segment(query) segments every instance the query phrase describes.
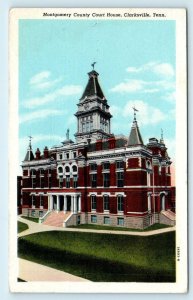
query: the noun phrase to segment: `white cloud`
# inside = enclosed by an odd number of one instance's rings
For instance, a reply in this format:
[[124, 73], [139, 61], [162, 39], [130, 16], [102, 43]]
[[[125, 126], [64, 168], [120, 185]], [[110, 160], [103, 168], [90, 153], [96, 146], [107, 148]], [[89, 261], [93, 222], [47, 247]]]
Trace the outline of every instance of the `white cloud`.
[[31, 86], [32, 85], [38, 84], [42, 82], [46, 79], [50, 77], [51, 73], [48, 71], [43, 71], [35, 75], [31, 78], [29, 82]]
[[51, 75], [51, 72], [49, 71], [43, 71], [35, 75], [31, 78], [29, 82], [30, 86], [34, 89], [46, 89], [50, 88], [54, 86], [58, 83], [62, 81], [62, 77], [59, 77], [55, 79], [50, 79]]
[[172, 103], [176, 101], [176, 92], [172, 92], [167, 94], [162, 98]]
[[139, 91], [141, 91], [146, 83], [145, 81], [141, 80], [128, 80], [126, 81], [121, 83], [117, 85], [111, 89], [112, 92], [129, 93]]
[[161, 63], [163, 64], [158, 64], [153, 67], [152, 70], [155, 73], [164, 77], [166, 76], [167, 77], [173, 77], [175, 73], [173, 68], [171, 64], [167, 63]]
[[55, 101], [58, 97], [63, 96], [69, 96], [73, 95], [80, 94], [82, 90], [82, 87], [78, 85], [67, 85], [55, 90], [54, 92], [48, 93], [45, 95], [41, 97], [39, 97], [28, 99], [24, 102], [24, 106], [29, 108], [33, 108], [39, 106]]
[[140, 125], [141, 124], [145, 125], [152, 124], [150, 125], [158, 123], [166, 119], [166, 116], [162, 111], [155, 107], [149, 105], [141, 100], [132, 100], [128, 102], [123, 109], [123, 117], [125, 117], [130, 116], [134, 106], [136, 107], [138, 111], [137, 114]]
[[168, 63], [150, 62], [148, 63], [143, 65], [139, 67], [129, 67], [125, 70], [129, 73], [136, 73], [151, 72], [159, 76], [164, 77], [173, 77], [175, 74], [173, 66], [170, 64]]
[[43, 119], [49, 117], [47, 116], [60, 115], [64, 114], [64, 112], [60, 110], [46, 109], [43, 110], [40, 110], [29, 113], [24, 114], [20, 116], [19, 121], [20, 124], [28, 122], [35, 121], [38, 119]]

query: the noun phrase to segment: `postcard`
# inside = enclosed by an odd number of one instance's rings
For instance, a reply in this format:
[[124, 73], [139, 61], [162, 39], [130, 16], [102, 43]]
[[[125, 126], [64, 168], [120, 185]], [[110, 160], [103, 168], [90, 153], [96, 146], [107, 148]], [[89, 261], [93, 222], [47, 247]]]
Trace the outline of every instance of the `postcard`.
[[9, 59], [10, 83], [9, 123], [9, 215], [10, 223], [9, 250], [9, 269], [10, 291], [15, 292], [105, 293], [185, 293], [187, 289], [187, 144], [187, 77], [186, 54], [186, 9], [120, 8], [58, 8], [18, 9], [10, 10], [10, 36]]

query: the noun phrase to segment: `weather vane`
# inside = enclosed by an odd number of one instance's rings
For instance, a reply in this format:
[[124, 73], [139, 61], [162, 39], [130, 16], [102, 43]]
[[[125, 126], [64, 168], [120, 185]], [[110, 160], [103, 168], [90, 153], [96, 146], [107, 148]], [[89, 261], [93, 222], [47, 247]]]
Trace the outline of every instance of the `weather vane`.
[[136, 110], [138, 113], [138, 110], [134, 107], [136, 106], [133, 107], [134, 113], [134, 120], [136, 120]]
[[28, 136], [29, 138], [29, 144], [31, 147], [31, 141], [33, 137], [32, 136]]
[[93, 67], [93, 71], [94, 69], [94, 65], [95, 67], [96, 62], [94, 62], [90, 65]]

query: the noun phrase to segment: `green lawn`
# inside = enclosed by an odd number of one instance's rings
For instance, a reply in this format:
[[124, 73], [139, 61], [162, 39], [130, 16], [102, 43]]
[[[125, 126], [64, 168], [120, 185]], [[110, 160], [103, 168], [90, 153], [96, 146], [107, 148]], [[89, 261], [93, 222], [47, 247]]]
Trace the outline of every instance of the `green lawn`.
[[26, 216], [20, 216], [23, 218], [27, 220], [32, 221], [38, 223], [39, 222], [39, 218], [28, 217]]
[[27, 224], [21, 223], [23, 222], [18, 221], [17, 223], [18, 229], [18, 233], [19, 233], [28, 229], [29, 228]]
[[171, 232], [147, 237], [117, 235], [74, 232], [65, 232], [54, 231], [39, 233], [19, 238], [18, 250], [19, 252], [19, 257], [26, 259], [45, 265], [94, 281], [111, 282], [175, 282], [175, 232]]
[[137, 231], [139, 232], [148, 231], [160, 229], [171, 227], [172, 226], [164, 225], [166, 224], [162, 224], [156, 223], [158, 224], [153, 224], [153, 225], [147, 228], [142, 230], [143, 229], [137, 229], [121, 227], [116, 227], [105, 225], [107, 226], [103, 225], [87, 224], [83, 224], [75, 226], [67, 226], [70, 228], [88, 229], [105, 230], [125, 231]]

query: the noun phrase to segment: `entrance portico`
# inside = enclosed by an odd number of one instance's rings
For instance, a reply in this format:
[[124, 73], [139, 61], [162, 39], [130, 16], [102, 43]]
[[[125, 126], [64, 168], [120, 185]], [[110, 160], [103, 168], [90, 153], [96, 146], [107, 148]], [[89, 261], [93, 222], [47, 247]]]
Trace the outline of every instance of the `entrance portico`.
[[58, 211], [64, 211], [64, 213], [71, 211], [73, 213], [81, 212], [81, 194], [79, 193], [50, 193], [48, 194], [49, 200], [49, 204], [48, 208], [51, 212], [53, 210]]

